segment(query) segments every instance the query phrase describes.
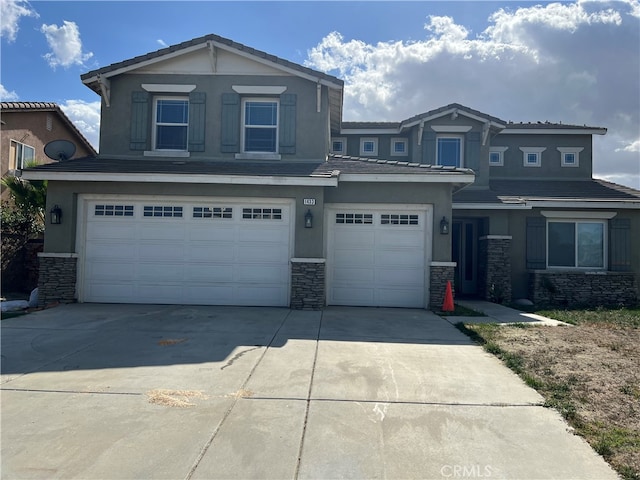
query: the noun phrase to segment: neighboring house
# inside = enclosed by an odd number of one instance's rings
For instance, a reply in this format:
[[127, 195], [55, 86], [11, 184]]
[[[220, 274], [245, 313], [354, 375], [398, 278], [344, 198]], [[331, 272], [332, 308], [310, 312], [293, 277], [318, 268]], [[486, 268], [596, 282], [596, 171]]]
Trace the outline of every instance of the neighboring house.
[[462, 293], [503, 302], [525, 297], [538, 301], [602, 303], [632, 303], [637, 300], [640, 253], [630, 240], [640, 235], [640, 192], [592, 179], [592, 135], [606, 133], [602, 128], [544, 124], [513, 124], [455, 103], [399, 122], [342, 122], [343, 81], [212, 34], [83, 74], [82, 81], [102, 98], [100, 156], [36, 167], [23, 172], [25, 178], [49, 180], [48, 208], [58, 205], [64, 213], [62, 224], [47, 225], [40, 281], [40, 302], [61, 301], [282, 306], [319, 309], [326, 305], [349, 305], [440, 308], [448, 280]]
[[[57, 104], [46, 102], [0, 102], [0, 127], [1, 137], [0, 142], [1, 176], [13, 175], [31, 161], [36, 161], [41, 164], [54, 162], [44, 154], [44, 146], [50, 141], [63, 139], [73, 142], [76, 147], [74, 158], [93, 156], [97, 155], [96, 151], [64, 113]], [[6, 199], [9, 193], [2, 188], [2, 199]]]

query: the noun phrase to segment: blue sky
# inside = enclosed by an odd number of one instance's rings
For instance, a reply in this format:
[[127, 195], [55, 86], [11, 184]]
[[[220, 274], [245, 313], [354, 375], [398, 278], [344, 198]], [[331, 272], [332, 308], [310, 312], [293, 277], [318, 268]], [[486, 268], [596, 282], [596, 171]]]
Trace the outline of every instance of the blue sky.
[[345, 120], [399, 120], [455, 101], [508, 121], [548, 121], [608, 127], [608, 134], [594, 141], [594, 175], [640, 189], [640, 1], [515, 2], [451, 1], [427, 2], [298, 2], [50, 1], [0, 0], [2, 27], [0, 93], [3, 101], [56, 101], [96, 146], [99, 129], [99, 97], [80, 82], [81, 73], [212, 32], [289, 60], [339, 76], [345, 80]]

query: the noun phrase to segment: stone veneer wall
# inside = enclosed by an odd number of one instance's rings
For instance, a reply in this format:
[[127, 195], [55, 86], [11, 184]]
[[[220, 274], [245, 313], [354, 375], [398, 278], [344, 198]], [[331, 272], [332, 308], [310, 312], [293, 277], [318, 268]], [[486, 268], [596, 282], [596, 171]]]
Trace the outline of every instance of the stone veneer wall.
[[293, 309], [307, 309], [316, 310], [323, 309], [326, 303], [325, 282], [325, 259], [291, 259], [292, 268], [291, 275], [291, 296], [290, 307]]
[[77, 254], [69, 253], [65, 254], [47, 253], [39, 253], [38, 306], [45, 306], [54, 302], [71, 303], [76, 300], [75, 294], [77, 263]]
[[531, 300], [536, 304], [559, 306], [618, 306], [622, 305], [631, 306], [636, 304], [638, 300], [637, 280], [634, 274], [630, 272], [606, 272], [602, 271], [592, 272], [554, 271], [536, 270], [529, 273], [529, 287]]
[[455, 299], [454, 276], [455, 262], [432, 262], [430, 268], [430, 288], [429, 309], [438, 311], [441, 310], [445, 297], [447, 280], [451, 282], [452, 291]]
[[512, 299], [511, 272], [511, 246], [512, 236], [489, 235], [480, 238], [478, 252], [479, 263], [478, 272], [478, 292], [483, 299], [497, 303], [509, 303]]

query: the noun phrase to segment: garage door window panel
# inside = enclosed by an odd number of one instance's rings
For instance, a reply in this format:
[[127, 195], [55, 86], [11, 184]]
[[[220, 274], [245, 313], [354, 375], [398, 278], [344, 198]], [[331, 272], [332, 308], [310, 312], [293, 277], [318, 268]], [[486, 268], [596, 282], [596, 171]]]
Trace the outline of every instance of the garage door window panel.
[[134, 205], [103, 205], [95, 205], [94, 214], [95, 216], [106, 217], [133, 217], [134, 213]]
[[183, 217], [183, 206], [143, 206], [143, 217]]
[[218, 207], [198, 206], [193, 208], [193, 218], [214, 219], [233, 219], [233, 209], [229, 207]]
[[369, 225], [373, 224], [373, 215], [364, 213], [336, 213], [336, 224], [354, 224]]
[[243, 219], [251, 219], [274, 220], [282, 220], [282, 209], [278, 208], [243, 208]]
[[381, 225], [418, 225], [418, 215], [410, 214], [381, 214]]

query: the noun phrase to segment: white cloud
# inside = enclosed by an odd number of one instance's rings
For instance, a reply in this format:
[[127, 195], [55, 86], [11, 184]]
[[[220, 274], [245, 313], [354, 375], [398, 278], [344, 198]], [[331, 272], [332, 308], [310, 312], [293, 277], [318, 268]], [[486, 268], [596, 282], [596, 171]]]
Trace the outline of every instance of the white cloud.
[[640, 139], [639, 139], [627, 144], [623, 147], [614, 149], [617, 152], [640, 152]]
[[166, 47], [168, 46], [166, 42], [165, 41], [161, 39], [157, 39], [156, 42], [162, 47]]
[[17, 101], [19, 98], [18, 94], [14, 91], [8, 91], [1, 83], [0, 85], [0, 101], [10, 102], [13, 101]]
[[67, 100], [64, 104], [60, 104], [61, 109], [93, 146], [97, 150], [99, 147], [100, 116], [101, 101], [89, 102], [81, 100]]
[[623, 155], [621, 149], [637, 140], [640, 127], [640, 91], [636, 85], [640, 68], [640, 5], [638, 0], [615, 2], [579, 1], [572, 3], [554, 3], [515, 10], [499, 9], [489, 17], [486, 29], [480, 35], [472, 36], [469, 28], [444, 15], [426, 17], [425, 38], [409, 42], [394, 41], [369, 44], [357, 39], [346, 40], [339, 32], [331, 32], [315, 47], [309, 51], [306, 66], [335, 74], [345, 80], [344, 105], [344, 120], [398, 120], [454, 102], [460, 103], [508, 121], [548, 121], [608, 127], [606, 150], [596, 150], [595, 167], [614, 173], [637, 175], [637, 160]]
[[83, 53], [83, 47], [78, 27], [75, 22], [64, 21], [62, 26], [43, 24], [40, 30], [46, 37], [48, 45], [52, 51], [43, 56], [54, 70], [58, 65], [66, 68], [72, 65], [83, 65], [85, 61], [92, 57], [94, 53]]
[[0, 0], [0, 36], [5, 37], [10, 42], [15, 41], [19, 28], [19, 24], [21, 17], [39, 17], [38, 13], [32, 8], [28, 1], [24, 0]]

